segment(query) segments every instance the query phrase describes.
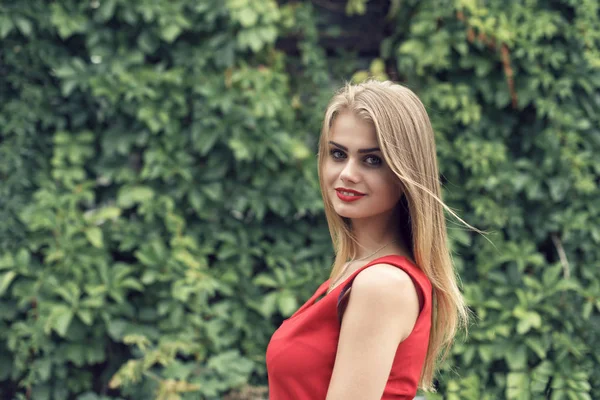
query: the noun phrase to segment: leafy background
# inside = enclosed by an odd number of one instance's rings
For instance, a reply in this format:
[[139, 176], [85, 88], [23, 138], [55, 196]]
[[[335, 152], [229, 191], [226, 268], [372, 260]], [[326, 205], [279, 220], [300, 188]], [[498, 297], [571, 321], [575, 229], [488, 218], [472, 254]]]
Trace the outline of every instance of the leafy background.
[[454, 258], [474, 317], [467, 339], [461, 337], [439, 375], [438, 394], [427, 394], [427, 399], [600, 399], [600, 201], [600, 14], [598, 0], [370, 0], [277, 1], [271, 0], [59, 0], [3, 0], [0, 9], [0, 399], [266, 399], [265, 349], [272, 332], [326, 279], [332, 255], [316, 178], [316, 145], [322, 113], [333, 91], [347, 80], [360, 81], [370, 76], [402, 82], [417, 92], [427, 106], [436, 131], [446, 201], [469, 222], [491, 233], [486, 238], [449, 223]]

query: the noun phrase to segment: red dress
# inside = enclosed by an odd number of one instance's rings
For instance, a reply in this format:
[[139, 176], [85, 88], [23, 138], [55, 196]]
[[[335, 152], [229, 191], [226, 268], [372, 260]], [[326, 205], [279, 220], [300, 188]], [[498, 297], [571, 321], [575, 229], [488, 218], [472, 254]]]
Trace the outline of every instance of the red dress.
[[340, 300], [358, 273], [374, 264], [384, 263], [396, 266], [406, 272], [412, 279], [422, 298], [421, 310], [411, 334], [399, 344], [385, 389], [381, 400], [402, 399], [414, 399], [428, 346], [432, 311], [432, 290], [430, 282], [424, 273], [405, 257], [390, 255], [373, 260], [353, 273], [341, 284], [320, 300], [315, 302], [318, 297], [326, 293], [330, 280], [325, 281], [317, 290], [312, 297], [278, 328], [273, 335], [267, 348], [266, 355], [270, 400], [325, 400], [334, 366], [340, 330], [340, 322], [337, 308]]

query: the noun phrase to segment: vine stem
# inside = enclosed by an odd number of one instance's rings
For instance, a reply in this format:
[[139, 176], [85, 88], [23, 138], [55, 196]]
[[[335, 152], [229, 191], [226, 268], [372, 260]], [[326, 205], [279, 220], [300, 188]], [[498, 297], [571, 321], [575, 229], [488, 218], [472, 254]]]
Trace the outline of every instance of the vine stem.
[[557, 250], [563, 269], [563, 275], [565, 279], [570, 279], [570, 265], [560, 238], [556, 234], [552, 233], [551, 236], [553, 242]]

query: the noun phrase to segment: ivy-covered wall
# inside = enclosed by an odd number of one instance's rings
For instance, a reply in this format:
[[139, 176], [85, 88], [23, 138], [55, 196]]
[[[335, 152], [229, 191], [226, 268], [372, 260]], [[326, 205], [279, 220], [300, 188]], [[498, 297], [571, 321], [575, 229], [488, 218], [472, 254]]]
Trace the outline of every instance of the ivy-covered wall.
[[468, 222], [490, 233], [485, 238], [450, 222], [451, 247], [474, 318], [466, 340], [461, 337], [439, 375], [439, 394], [427, 394], [430, 399], [600, 399], [600, 23], [598, 0], [390, 0], [325, 0], [277, 2], [273, 0], [59, 0], [3, 0], [0, 7], [0, 398], [24, 400], [193, 399], [253, 399], [266, 397], [265, 347], [275, 328], [301, 304], [328, 275], [332, 253], [316, 179], [316, 145], [323, 109], [332, 92], [347, 80], [359, 81], [370, 75], [402, 82], [417, 92], [427, 106], [436, 131], [446, 201]]

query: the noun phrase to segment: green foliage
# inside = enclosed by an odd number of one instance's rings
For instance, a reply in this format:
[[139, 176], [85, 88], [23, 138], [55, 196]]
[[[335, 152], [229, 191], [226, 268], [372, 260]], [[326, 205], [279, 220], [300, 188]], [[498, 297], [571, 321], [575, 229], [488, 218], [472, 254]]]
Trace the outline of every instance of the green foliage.
[[[386, 21], [389, 33], [374, 59], [357, 59], [356, 53], [326, 50], [320, 40], [323, 14], [309, 2], [232, 0], [54, 1], [35, 0], [0, 4], [0, 298], [0, 397], [24, 399], [216, 399], [266, 384], [264, 352], [273, 330], [325, 280], [331, 260], [330, 242], [319, 196], [314, 154], [323, 110], [333, 90], [345, 80], [397, 77], [420, 95], [430, 112], [436, 132], [446, 201], [470, 223], [490, 232], [489, 241], [450, 223], [450, 235], [465, 294], [475, 316], [467, 341], [459, 340], [440, 374], [439, 391], [447, 399], [599, 399], [600, 259], [599, 153], [600, 149], [600, 37], [598, 1], [392, 1]], [[374, 4], [360, 0], [346, 2], [346, 13], [358, 19]], [[278, 41], [294, 39], [296, 48], [285, 53]]]

